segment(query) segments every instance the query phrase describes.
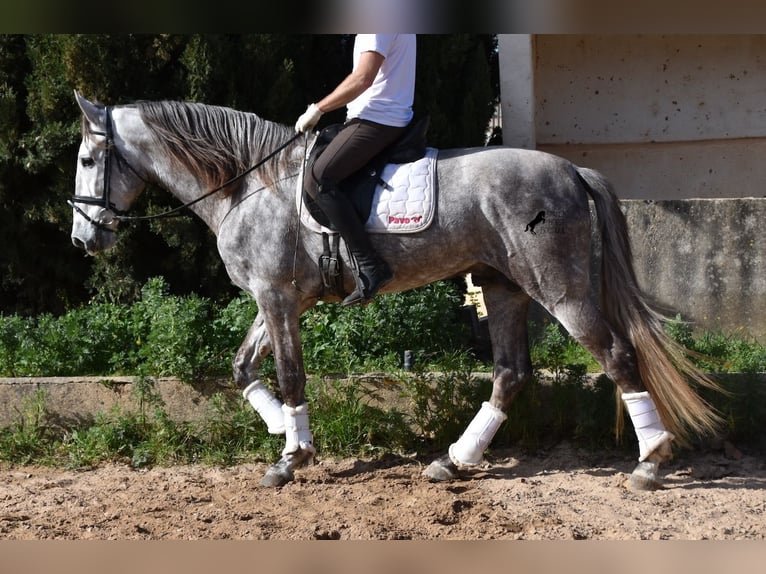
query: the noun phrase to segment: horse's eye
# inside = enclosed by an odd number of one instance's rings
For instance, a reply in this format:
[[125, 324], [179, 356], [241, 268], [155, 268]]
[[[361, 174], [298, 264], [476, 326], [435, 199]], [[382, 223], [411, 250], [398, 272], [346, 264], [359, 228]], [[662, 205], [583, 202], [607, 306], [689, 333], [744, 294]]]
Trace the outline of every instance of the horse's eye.
[[81, 159], [81, 165], [86, 168], [94, 167], [95, 163], [95, 162], [92, 158], [88, 157], [84, 157], [82, 158]]

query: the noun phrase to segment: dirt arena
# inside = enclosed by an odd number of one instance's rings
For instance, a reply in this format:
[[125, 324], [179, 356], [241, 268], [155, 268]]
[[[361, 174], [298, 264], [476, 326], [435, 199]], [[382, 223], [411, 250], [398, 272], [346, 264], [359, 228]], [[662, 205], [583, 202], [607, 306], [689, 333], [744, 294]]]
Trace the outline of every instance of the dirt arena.
[[191, 466], [137, 470], [116, 463], [85, 471], [30, 467], [0, 468], [0, 540], [221, 540], [488, 540], [763, 540], [766, 536], [766, 464], [764, 457], [741, 453], [734, 447], [708, 452], [680, 452], [663, 470], [666, 488], [650, 493], [633, 491], [626, 480], [635, 463], [623, 454], [581, 452], [565, 444], [534, 456], [525, 456], [512, 449], [492, 452], [490, 462], [450, 484], [434, 484], [421, 477], [424, 462], [400, 456], [374, 461], [320, 459], [316, 465], [298, 471], [294, 482], [275, 490], [258, 486], [266, 464], [247, 464], [226, 468]]

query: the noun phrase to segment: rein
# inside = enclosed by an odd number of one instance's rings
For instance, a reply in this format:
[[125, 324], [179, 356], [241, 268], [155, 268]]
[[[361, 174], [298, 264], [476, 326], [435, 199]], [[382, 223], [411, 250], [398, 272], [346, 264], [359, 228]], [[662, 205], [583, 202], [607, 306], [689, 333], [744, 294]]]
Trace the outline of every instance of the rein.
[[[264, 164], [304, 134], [297, 133], [254, 165], [199, 197], [181, 205], [158, 214], [138, 216], [130, 216], [117, 209], [110, 199], [110, 186], [112, 150], [117, 160], [126, 164], [131, 171], [141, 180], [145, 183], [150, 183], [141, 176], [119, 152], [114, 143], [112, 124], [111, 107], [106, 106], [106, 132], [95, 131], [91, 133], [104, 136], [106, 140], [104, 175], [104, 185], [101, 197], [82, 196], [74, 195], [67, 203], [89, 222], [98, 228], [114, 232], [113, 226], [115, 222], [153, 220], [179, 216], [181, 211], [211, 196], [244, 177]], [[81, 203], [88, 205], [99, 205], [103, 208], [95, 220], [76, 204]], [[101, 216], [109, 216], [105, 221]]]

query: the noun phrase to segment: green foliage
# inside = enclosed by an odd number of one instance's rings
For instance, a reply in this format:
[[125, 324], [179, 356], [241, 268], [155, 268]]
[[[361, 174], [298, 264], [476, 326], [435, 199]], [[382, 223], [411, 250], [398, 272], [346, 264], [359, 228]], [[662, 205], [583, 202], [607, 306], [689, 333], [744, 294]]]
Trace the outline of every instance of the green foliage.
[[[53, 452], [47, 459], [54, 464], [62, 464], [75, 468], [86, 468], [108, 461], [124, 462], [135, 468], [158, 465], [198, 462], [227, 465], [250, 460], [271, 460], [278, 455], [281, 446], [276, 438], [267, 434], [253, 410], [241, 400], [219, 392], [210, 399], [208, 415], [199, 423], [177, 422], [170, 418], [151, 378], [139, 377], [134, 384], [134, 392], [138, 406], [137, 410], [122, 410], [114, 407], [110, 412], [97, 415], [94, 421], [37, 441], [37, 449], [46, 448]], [[13, 461], [10, 455], [2, 444], [0, 458]]]
[[209, 302], [194, 295], [185, 297], [169, 296], [165, 282], [160, 278], [154, 278], [149, 281], [142, 291], [142, 300], [132, 307], [133, 319], [133, 333], [137, 350], [132, 359], [145, 372], [160, 376], [167, 375], [174, 375], [186, 380], [190, 380], [202, 373], [211, 359], [209, 347], [206, 342], [211, 310]]
[[145, 422], [140, 421], [134, 412], [123, 414], [118, 408], [107, 414], [99, 414], [90, 426], [72, 429], [62, 440], [58, 451], [65, 453], [68, 466], [75, 468], [88, 468], [107, 461], [125, 461], [135, 466], [145, 466], [150, 461], [144, 444], [149, 436], [149, 429]]
[[198, 436], [200, 440], [199, 460], [211, 464], [233, 464], [252, 459], [274, 460], [279, 457], [284, 444], [281, 436], [270, 435], [257, 414], [248, 404], [244, 403], [239, 393], [233, 394], [218, 393], [211, 398], [208, 414], [198, 427]]
[[429, 140], [437, 147], [451, 147], [485, 145], [486, 128], [494, 112], [494, 105], [499, 99], [499, 88], [492, 76], [497, 74], [494, 56], [494, 37], [465, 34], [445, 35], [420, 35], [418, 39], [418, 61], [415, 109], [430, 116]]
[[8, 427], [0, 429], [0, 458], [13, 463], [25, 464], [35, 461], [47, 461], [52, 454], [52, 430], [47, 423], [46, 408], [46, 396], [44, 391], [37, 391], [31, 398], [23, 401], [18, 412], [19, 416], [17, 422]]
[[593, 357], [557, 323], [549, 322], [544, 325], [540, 335], [531, 341], [530, 354], [533, 365], [545, 365], [545, 369], [549, 370], [557, 381], [572, 374], [576, 374], [582, 370], [593, 372], [598, 371], [600, 367]]
[[[48, 313], [33, 317], [0, 314], [0, 376], [136, 375], [177, 376], [189, 381], [208, 376], [228, 375], [231, 371], [231, 361], [258, 312], [254, 299], [242, 293], [223, 306], [198, 295], [172, 295], [164, 278], [153, 278], [140, 288], [140, 299], [130, 306], [97, 300], [57, 317]], [[377, 371], [393, 372], [401, 368], [403, 351], [412, 350], [418, 369], [442, 369], [456, 356], [469, 361], [469, 334], [460, 314], [463, 298], [455, 282], [445, 281], [403, 293], [380, 297], [367, 306], [344, 307], [334, 304], [320, 304], [303, 315], [301, 326], [306, 370], [317, 375]], [[766, 372], [766, 347], [756, 341], [710, 332], [695, 338], [685, 324], [671, 323], [667, 328], [672, 337], [693, 351], [702, 369], [713, 372]], [[547, 370], [556, 382], [579, 377], [600, 368], [590, 355], [555, 323], [548, 323], [531, 343], [532, 364]], [[486, 370], [488, 366], [473, 364], [475, 370]]]
[[463, 303], [460, 293], [453, 282], [438, 282], [428, 286], [402, 293], [392, 294], [377, 298], [370, 305], [345, 307], [333, 304], [321, 304], [304, 314], [301, 324], [306, 370], [315, 373], [345, 373], [374, 370], [390, 370], [400, 368], [404, 350], [411, 350], [422, 362], [435, 355], [440, 357], [446, 352], [467, 348], [468, 334], [466, 325], [460, 320], [459, 310]]
[[[109, 460], [123, 461], [135, 467], [196, 461], [230, 465], [245, 460], [274, 460], [282, 450], [283, 438], [269, 435], [260, 420], [237, 390], [213, 396], [206, 418], [196, 424], [172, 421], [151, 376], [179, 376], [189, 381], [229, 373], [231, 360], [258, 312], [254, 300], [242, 294], [223, 307], [203, 297], [171, 295], [166, 281], [156, 277], [142, 286], [140, 299], [131, 306], [95, 301], [59, 317], [47, 313], [34, 318], [0, 314], [0, 375], [134, 375], [135, 410], [115, 409], [64, 428], [49, 417], [43, 392], [19, 405], [18, 420], [0, 431], [0, 459], [15, 463], [52, 462], [83, 468]], [[320, 306], [305, 315], [302, 328], [307, 367], [313, 374], [307, 387], [315, 442], [322, 455], [375, 456], [389, 452], [441, 452], [462, 432], [491, 393], [490, 378], [476, 373], [487, 369], [472, 358], [458, 313], [463, 299], [454, 282], [445, 282], [399, 295], [382, 297], [365, 307]], [[565, 439], [587, 448], [614, 447], [614, 385], [606, 376], [587, 376], [594, 368], [593, 359], [555, 324], [547, 324], [530, 345], [536, 375], [516, 397], [492, 446], [514, 446], [535, 450]], [[705, 396], [728, 420], [727, 436], [742, 445], [753, 442], [766, 422], [761, 379], [728, 378], [725, 372], [766, 372], [765, 348], [757, 342], [714, 333], [695, 337], [687, 325], [677, 322], [666, 326], [672, 337], [695, 352], [702, 367], [714, 372], [730, 394]], [[358, 376], [345, 380], [321, 377], [330, 373], [345, 374], [372, 370], [387, 372], [384, 383]], [[404, 349], [413, 350], [417, 359], [413, 372], [401, 371], [401, 356]]]
[[0, 315], [0, 373], [4, 373], [7, 376], [17, 376], [19, 366], [22, 360], [21, 355], [22, 346], [29, 337], [27, 321], [15, 315], [7, 317]]
[[691, 351], [690, 358], [703, 370], [709, 372], [728, 372], [751, 373], [766, 372], [766, 346], [751, 337], [744, 337], [718, 332], [707, 332], [695, 337], [691, 325], [677, 318], [665, 325], [666, 331], [670, 337]]
[[[257, 313], [257, 305], [251, 297], [241, 294], [223, 307], [193, 294], [184, 297], [170, 294], [167, 282], [161, 278], [151, 278], [141, 289], [141, 298], [130, 306], [97, 301], [57, 317], [47, 314], [25, 319], [17, 315], [0, 316], [0, 376], [132, 375], [175, 376], [188, 381], [231, 373], [231, 362]], [[443, 282], [403, 294], [381, 297], [366, 307], [344, 308], [338, 305], [321, 305], [303, 315], [302, 326], [305, 363], [308, 371], [320, 374], [399, 368], [404, 349], [412, 349], [422, 361], [467, 348], [467, 332], [458, 315], [462, 302], [453, 283]]]
[[473, 376], [470, 364], [458, 358], [451, 366], [455, 368], [439, 373], [418, 371], [403, 374], [401, 383], [405, 394], [410, 402], [412, 424], [420, 436], [427, 440], [430, 448], [443, 449], [456, 439], [471, 421], [482, 401], [489, 398], [491, 385], [487, 379], [478, 379]]
[[[164, 276], [172, 293], [182, 296], [194, 293], [218, 303], [237, 296], [217, 253], [215, 237], [200, 219], [191, 217], [123, 227], [112, 253], [85, 259], [69, 240], [72, 211], [64, 202], [74, 191], [75, 159], [80, 137], [80, 114], [73, 97], [73, 89], [102, 104], [124, 104], [139, 100], [166, 99], [196, 101], [253, 112], [269, 120], [291, 124], [310, 102], [322, 97], [346, 76], [351, 66], [351, 35], [251, 34], [28, 34], [0, 36], [0, 198], [4, 208], [0, 215], [0, 313], [30, 316], [46, 312], [58, 315], [93, 298], [103, 302], [131, 304], [141, 298], [141, 287], [152, 277]], [[499, 93], [493, 35], [423, 35], [419, 41], [416, 105], [419, 113], [433, 115], [428, 138], [434, 146], [480, 145]], [[150, 185], [134, 207], [137, 213], [156, 213], [177, 204], [176, 199]], [[323, 124], [342, 120], [343, 109], [324, 116]]]
[[[22, 404], [17, 421], [0, 431], [0, 460], [21, 464], [34, 463], [66, 465], [76, 468], [90, 467], [105, 461], [118, 461], [137, 467], [195, 462], [226, 465], [255, 460], [272, 461], [279, 457], [284, 438], [268, 434], [262, 422], [237, 391], [225, 391], [211, 397], [206, 415], [199, 423], [177, 422], [170, 418], [153, 379], [139, 375], [132, 388], [137, 407], [130, 411], [116, 408], [66, 428], [51, 423], [46, 406], [46, 396], [41, 391]], [[415, 452], [426, 457], [442, 451], [462, 433], [492, 389], [489, 378], [475, 375], [475, 367], [462, 355], [453, 355], [444, 363], [444, 372], [396, 372], [384, 378], [310, 379], [307, 389], [314, 439], [320, 456], [380, 456], [387, 453]], [[616, 446], [612, 432], [614, 421], [614, 385], [606, 376], [586, 377], [584, 365], [573, 367], [557, 379], [535, 377], [516, 398], [491, 446], [497, 448], [510, 446], [533, 451], [567, 440], [583, 448], [635, 447], [630, 439]], [[741, 447], [757, 443], [766, 420], [766, 399], [761, 378], [720, 377], [729, 395], [708, 397], [729, 421], [726, 437]]]
[[406, 424], [404, 414], [395, 410], [387, 409], [381, 394], [375, 386], [360, 379], [353, 378], [349, 381], [332, 380], [315, 383], [308, 387], [308, 400], [311, 407], [311, 418], [315, 444], [320, 451], [340, 456], [364, 456], [404, 450], [411, 446], [415, 439], [413, 432]]
[[715, 377], [727, 392], [724, 396], [714, 395], [708, 391], [703, 392], [708, 401], [715, 406], [723, 415], [727, 423], [726, 433], [729, 440], [739, 445], [754, 444], [761, 447], [766, 447], [763, 430], [766, 425], [766, 382], [763, 377], [732, 376], [724, 374], [720, 374]]
[[[196, 462], [225, 465], [257, 460], [263, 461], [278, 458], [284, 445], [283, 437], [269, 435], [257, 415], [238, 393], [217, 393], [210, 399], [207, 416], [198, 423], [176, 422], [170, 418], [151, 378], [138, 377], [133, 385], [137, 408], [132, 410], [114, 408], [106, 413], [99, 413], [93, 421], [53, 429], [48, 423], [44, 393], [39, 393], [24, 405], [17, 423], [0, 431], [0, 460], [18, 464], [38, 463], [70, 466], [74, 468], [88, 468], [107, 461], [122, 462], [135, 468]], [[374, 390], [363, 385], [344, 386], [336, 384], [328, 388], [311, 387], [311, 399], [314, 410], [312, 420], [316, 444], [327, 455], [372, 455], [408, 447], [414, 439], [401, 414], [370, 404], [375, 398]]]

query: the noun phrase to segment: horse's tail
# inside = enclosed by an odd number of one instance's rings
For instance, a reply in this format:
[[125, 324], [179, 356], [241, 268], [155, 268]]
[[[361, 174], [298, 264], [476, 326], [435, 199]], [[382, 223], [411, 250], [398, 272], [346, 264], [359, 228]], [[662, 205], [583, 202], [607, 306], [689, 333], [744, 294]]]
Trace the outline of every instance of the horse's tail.
[[[721, 387], [702, 372], [688, 359], [691, 352], [668, 336], [663, 327], [668, 318], [651, 306], [639, 287], [636, 278], [626, 220], [611, 186], [603, 176], [594, 170], [577, 167], [577, 172], [594, 202], [600, 227], [602, 246], [601, 277], [601, 300], [602, 310], [611, 325], [629, 339], [635, 349], [640, 376], [648, 392], [652, 395], [666, 429], [674, 434], [680, 444], [688, 444], [692, 434], [713, 433], [721, 427], [722, 419], [709, 404], [695, 392], [695, 384], [722, 392]], [[618, 397], [617, 433], [621, 432], [623, 421], [622, 404]]]

